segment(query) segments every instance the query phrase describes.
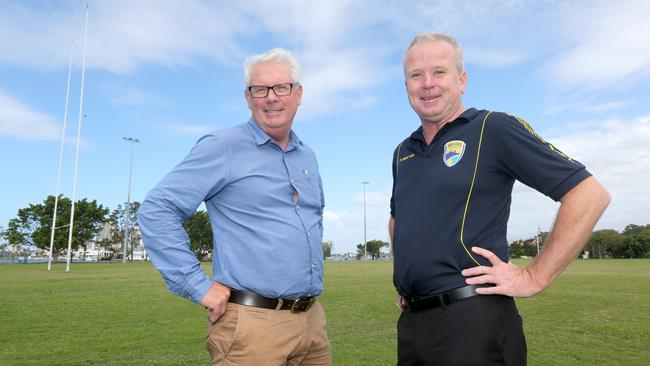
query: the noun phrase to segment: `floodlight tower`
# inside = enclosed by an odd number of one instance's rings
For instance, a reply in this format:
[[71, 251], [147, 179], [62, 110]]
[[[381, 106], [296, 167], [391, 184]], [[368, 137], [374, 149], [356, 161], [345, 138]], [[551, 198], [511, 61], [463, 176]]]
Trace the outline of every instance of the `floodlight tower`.
[[367, 243], [366, 232], [367, 234], [366, 227], [366, 185], [370, 183], [367, 181], [362, 181], [361, 183], [363, 186], [363, 212], [364, 232], [364, 260], [367, 256]]
[[130, 222], [131, 218], [130, 211], [130, 203], [131, 187], [132, 175], [133, 159], [134, 143], [140, 143], [139, 139], [128, 137], [123, 137], [123, 140], [129, 143], [131, 147], [130, 150], [130, 161], [129, 176], [128, 185], [127, 204], [125, 208], [125, 224], [123, 246], [123, 258], [122, 262], [126, 264], [127, 249], [127, 245], [130, 240]]

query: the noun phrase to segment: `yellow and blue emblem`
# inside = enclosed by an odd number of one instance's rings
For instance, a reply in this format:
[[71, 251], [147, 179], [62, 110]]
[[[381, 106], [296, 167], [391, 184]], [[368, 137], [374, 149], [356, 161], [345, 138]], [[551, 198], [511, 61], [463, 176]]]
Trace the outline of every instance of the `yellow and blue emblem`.
[[465, 150], [466, 145], [465, 142], [458, 140], [448, 141], [444, 146], [443, 162], [449, 167], [451, 167], [455, 165], [461, 160]]

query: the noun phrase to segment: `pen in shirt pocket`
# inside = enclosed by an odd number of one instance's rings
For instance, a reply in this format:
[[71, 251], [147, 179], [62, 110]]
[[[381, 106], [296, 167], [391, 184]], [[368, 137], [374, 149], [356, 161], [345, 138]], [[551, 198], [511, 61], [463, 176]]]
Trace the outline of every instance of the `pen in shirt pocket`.
[[303, 172], [308, 181], [311, 181], [309, 174], [309, 173], [308, 169], [304, 169]]

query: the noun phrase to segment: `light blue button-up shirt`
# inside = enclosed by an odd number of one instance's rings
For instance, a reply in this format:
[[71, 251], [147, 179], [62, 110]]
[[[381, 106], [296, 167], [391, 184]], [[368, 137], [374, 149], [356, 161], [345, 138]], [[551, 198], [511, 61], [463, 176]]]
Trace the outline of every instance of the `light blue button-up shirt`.
[[[294, 298], [321, 295], [323, 287], [322, 216], [324, 205], [324, 197], [315, 154], [291, 131], [289, 144], [284, 151], [252, 119], [246, 123], [202, 137], [184, 160], [173, 169], [147, 196], [138, 211], [138, 220], [144, 244], [154, 265], [161, 273], [171, 291], [198, 303], [206, 294], [212, 281], [204, 274], [196, 257], [189, 249], [189, 239], [181, 223], [193, 214], [201, 203], [205, 202], [212, 228], [214, 241], [212, 279], [234, 289], [249, 291], [268, 297]], [[298, 196], [298, 202], [294, 203], [294, 191]]]

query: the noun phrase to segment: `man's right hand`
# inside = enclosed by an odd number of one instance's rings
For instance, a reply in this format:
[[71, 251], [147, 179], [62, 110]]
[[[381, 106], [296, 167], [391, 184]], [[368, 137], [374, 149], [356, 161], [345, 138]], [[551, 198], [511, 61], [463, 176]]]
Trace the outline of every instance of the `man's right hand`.
[[216, 323], [220, 317], [224, 314], [227, 308], [227, 305], [230, 294], [230, 288], [215, 281], [213, 281], [211, 286], [207, 293], [200, 302], [209, 312], [208, 317], [211, 324]]
[[398, 294], [397, 297], [396, 302], [396, 306], [402, 313], [404, 310], [404, 305], [403, 298], [402, 296]]

